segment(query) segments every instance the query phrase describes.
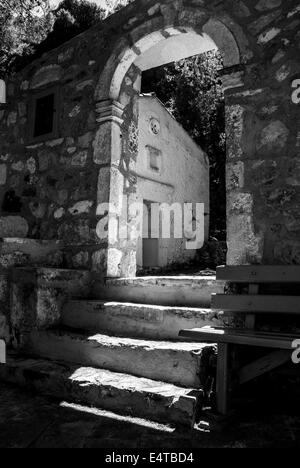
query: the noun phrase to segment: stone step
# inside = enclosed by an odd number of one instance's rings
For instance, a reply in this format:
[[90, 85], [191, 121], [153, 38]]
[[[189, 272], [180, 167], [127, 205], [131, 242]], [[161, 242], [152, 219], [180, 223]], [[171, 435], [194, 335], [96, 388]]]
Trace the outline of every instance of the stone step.
[[172, 307], [131, 303], [94, 301], [84, 300], [70, 300], [64, 307], [62, 313], [62, 324], [71, 328], [99, 332], [121, 336], [127, 336], [143, 338], [170, 340], [180, 340], [179, 335], [180, 330], [185, 329], [207, 326], [217, 326], [221, 324], [216, 313], [204, 308]]
[[84, 335], [66, 331], [44, 331], [32, 332], [30, 341], [26, 350], [36, 356], [50, 359], [59, 360], [126, 373], [155, 380], [162, 381], [185, 387], [200, 388], [200, 376], [203, 350], [212, 346], [200, 343], [157, 341], [143, 340], [139, 339], [116, 337], [98, 334], [94, 335]]
[[156, 305], [183, 306], [188, 307], [210, 307], [212, 293], [224, 293], [224, 283], [216, 280], [215, 276], [183, 276], [167, 277], [145, 277], [112, 279], [107, 279], [104, 286], [100, 281], [95, 281], [93, 288], [93, 298], [111, 301], [151, 304]]
[[46, 395], [70, 402], [83, 404], [129, 416], [134, 416], [168, 424], [193, 426], [197, 406], [201, 406], [202, 392], [198, 390], [183, 388], [174, 385], [133, 376], [90, 367], [79, 367], [68, 364], [24, 357], [8, 357], [7, 365], [0, 365], [0, 379], [13, 384], [19, 385]]

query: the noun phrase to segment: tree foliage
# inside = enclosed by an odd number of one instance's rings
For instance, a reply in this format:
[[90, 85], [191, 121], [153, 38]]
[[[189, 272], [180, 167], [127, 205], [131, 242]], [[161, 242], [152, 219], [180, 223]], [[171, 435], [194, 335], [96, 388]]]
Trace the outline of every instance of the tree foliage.
[[130, 3], [131, 3], [136, 0], [103, 0], [103, 7], [106, 11], [107, 16], [108, 15], [112, 14], [126, 6]]
[[5, 75], [10, 69], [15, 57], [30, 53], [33, 51], [34, 44], [38, 44], [44, 39], [51, 29], [53, 25], [53, 18], [51, 14], [48, 0], [1, 0], [0, 7], [0, 72], [1, 76]]
[[88, 0], [61, 0], [56, 9], [51, 11], [49, 0], [1, 0], [0, 7], [0, 75], [3, 76], [21, 68], [42, 54], [57, 47], [77, 35], [83, 32], [112, 14], [135, 0], [104, 0], [101, 7], [95, 3]]
[[225, 135], [225, 105], [221, 82], [219, 78], [219, 72], [222, 67], [222, 60], [220, 55], [216, 50], [169, 65], [148, 71], [143, 74], [142, 87], [143, 92], [155, 92], [158, 97], [177, 120], [208, 155], [210, 162], [210, 193], [211, 197], [210, 218], [210, 229], [211, 235], [216, 237], [220, 240], [224, 240], [226, 231], [226, 204], [225, 171], [226, 148]]
[[87, 0], [63, 0], [53, 12], [52, 10], [52, 26], [50, 32], [49, 30], [44, 40], [34, 47], [34, 52], [29, 56], [25, 56], [17, 57], [15, 61], [16, 68], [21, 68], [29, 62], [46, 52], [55, 48], [98, 23], [101, 23], [106, 16], [106, 11], [94, 3]]
[[19, 69], [42, 54], [55, 48], [98, 23], [98, 24], [109, 15], [122, 8], [134, 0], [103, 0], [103, 6], [99, 7], [96, 3], [86, 0], [61, 0], [56, 9], [51, 11], [49, 0], [1, 0], [0, 7], [0, 38], [1, 42], [0, 57], [0, 72], [3, 76], [14, 70]]

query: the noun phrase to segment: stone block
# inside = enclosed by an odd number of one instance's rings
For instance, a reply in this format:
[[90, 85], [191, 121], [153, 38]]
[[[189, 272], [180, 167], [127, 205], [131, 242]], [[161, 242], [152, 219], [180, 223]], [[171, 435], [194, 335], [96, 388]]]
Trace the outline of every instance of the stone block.
[[85, 200], [83, 201], [77, 202], [76, 204], [71, 207], [70, 207], [68, 211], [73, 215], [78, 215], [86, 213], [89, 213], [90, 209], [93, 205], [93, 201]]
[[277, 8], [281, 6], [282, 0], [261, 0], [256, 4], [255, 9], [259, 11], [264, 11], [273, 9]]
[[226, 183], [227, 190], [232, 190], [240, 188], [241, 190], [244, 186], [244, 164], [242, 161], [238, 161], [235, 163], [231, 163], [227, 164]]
[[111, 156], [110, 157], [112, 132], [111, 127], [111, 122], [106, 122], [101, 125], [97, 131], [93, 145], [94, 152], [93, 159], [96, 164], [104, 164], [109, 163]]
[[289, 76], [291, 72], [291, 69], [289, 65], [285, 64], [284, 64], [277, 70], [276, 75], [276, 80], [280, 82], [281, 82], [287, 79]]
[[29, 207], [31, 212], [33, 216], [40, 219], [44, 217], [47, 209], [47, 207], [46, 203], [41, 202], [37, 201], [34, 201], [29, 203]]
[[227, 229], [228, 235], [228, 244], [227, 265], [234, 265], [259, 264], [262, 262], [263, 255], [264, 239], [262, 233], [255, 232], [253, 221], [253, 215], [246, 213], [242, 214], [240, 213], [232, 214], [228, 218], [228, 225]]
[[280, 11], [275, 11], [260, 17], [253, 22], [249, 25], [249, 29], [252, 34], [257, 34], [267, 27], [280, 16]]
[[0, 217], [0, 237], [27, 237], [28, 232], [29, 228], [28, 223], [23, 217], [19, 216], [7, 216], [5, 217]]
[[74, 118], [75, 117], [81, 112], [81, 108], [80, 105], [76, 105], [76, 106], [72, 108], [68, 115], [70, 118]]
[[18, 172], [22, 172], [24, 169], [24, 163], [22, 161], [18, 161], [16, 162], [11, 165], [11, 169]]
[[105, 249], [100, 249], [102, 250], [95, 251], [92, 255], [92, 271], [102, 274], [104, 277], [107, 276], [107, 250]]
[[266, 31], [259, 35], [258, 40], [257, 42], [262, 45], [267, 43], [274, 39], [281, 31], [281, 30], [282, 29], [273, 27], [267, 31]]
[[7, 126], [11, 126], [16, 124], [17, 122], [17, 112], [13, 111], [9, 113], [7, 119]]
[[109, 248], [107, 254], [107, 276], [110, 277], [120, 277], [121, 275], [121, 261], [123, 256], [123, 252], [122, 251], [117, 249], [118, 248]]
[[65, 210], [62, 206], [60, 209], [59, 207], [56, 211], [55, 209], [54, 216], [55, 219], [60, 219], [64, 216], [65, 212]]
[[68, 270], [45, 268], [14, 268], [11, 272], [11, 313], [10, 318], [12, 329], [13, 344], [15, 348], [21, 348], [27, 345], [30, 335], [34, 330], [41, 329], [45, 329], [57, 325], [60, 321], [60, 315], [63, 305], [67, 298], [79, 295], [85, 296], [89, 293], [91, 280], [89, 272], [76, 270]]
[[226, 124], [227, 146], [227, 154], [229, 159], [240, 159], [243, 153], [242, 144], [242, 139], [244, 128], [244, 108], [237, 104], [235, 105], [227, 106], [226, 111]]
[[2, 339], [7, 343], [5, 344], [9, 344], [10, 340], [10, 329], [8, 319], [6, 316], [1, 313], [0, 314], [0, 339]]
[[7, 177], [7, 168], [6, 164], [0, 164], [0, 185], [5, 185]]
[[33, 76], [30, 82], [30, 88], [33, 89], [39, 88], [46, 85], [59, 81], [61, 77], [62, 70], [60, 66], [58, 65], [52, 64], [54, 65], [48, 65], [43, 67], [36, 72]]
[[105, 203], [109, 202], [110, 182], [111, 176], [111, 172], [109, 167], [100, 168], [98, 180], [97, 197], [97, 202], [98, 204]]
[[86, 268], [88, 267], [89, 259], [89, 255], [87, 251], [81, 251], [72, 257], [72, 263], [75, 269], [76, 268]]
[[78, 146], [81, 148], [88, 148], [93, 138], [93, 134], [92, 132], [88, 132], [78, 138]]
[[265, 127], [264, 127], [262, 131], [259, 139], [257, 143], [257, 148], [258, 150], [262, 149], [271, 150], [275, 152], [281, 151], [285, 147], [289, 134], [289, 130], [284, 123], [279, 120], [275, 120], [277, 121], [273, 121]]
[[88, 155], [87, 151], [80, 151], [80, 152], [73, 155], [71, 159], [71, 166], [78, 167], [84, 167], [86, 164]]

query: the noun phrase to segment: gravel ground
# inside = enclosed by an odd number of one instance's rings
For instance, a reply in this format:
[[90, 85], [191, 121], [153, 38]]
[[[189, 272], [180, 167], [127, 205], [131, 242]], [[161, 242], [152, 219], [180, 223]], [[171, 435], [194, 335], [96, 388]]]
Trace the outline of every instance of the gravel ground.
[[269, 408], [258, 408], [248, 407], [247, 412], [239, 412], [225, 419], [221, 419], [205, 413], [201, 422], [192, 430], [180, 430], [142, 420], [120, 416], [107, 412], [52, 400], [29, 393], [19, 388], [0, 383], [0, 448], [106, 448], [111, 449], [144, 448], [179, 449], [232, 447], [236, 448], [259, 447], [277, 448], [282, 447], [298, 447], [300, 443], [300, 416], [278, 410], [276, 414]]

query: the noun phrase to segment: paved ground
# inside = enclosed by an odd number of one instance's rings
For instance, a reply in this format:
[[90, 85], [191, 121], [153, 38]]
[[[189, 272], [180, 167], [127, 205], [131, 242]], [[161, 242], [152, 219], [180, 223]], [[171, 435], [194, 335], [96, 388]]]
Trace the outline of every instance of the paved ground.
[[285, 413], [271, 414], [271, 410], [259, 411], [259, 416], [251, 409], [247, 414], [232, 417], [222, 422], [207, 417], [195, 430], [174, 431], [174, 429], [140, 420], [122, 417], [106, 412], [49, 400], [29, 393], [21, 389], [0, 383], [0, 448], [143, 448], [184, 449], [210, 447], [294, 447], [300, 446], [300, 415], [297, 416]]

